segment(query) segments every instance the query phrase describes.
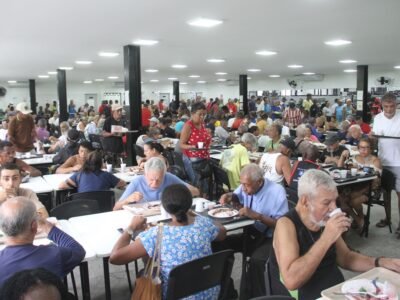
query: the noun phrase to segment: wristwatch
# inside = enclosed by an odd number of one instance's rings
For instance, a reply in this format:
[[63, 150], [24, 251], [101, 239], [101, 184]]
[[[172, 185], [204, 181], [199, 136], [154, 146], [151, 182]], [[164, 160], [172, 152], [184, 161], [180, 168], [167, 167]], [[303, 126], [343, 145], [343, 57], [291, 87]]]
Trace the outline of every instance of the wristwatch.
[[128, 226], [125, 230], [125, 232], [129, 234], [133, 240], [134, 239], [135, 239], [138, 234], [138, 232], [134, 230], [133, 230], [129, 227]]

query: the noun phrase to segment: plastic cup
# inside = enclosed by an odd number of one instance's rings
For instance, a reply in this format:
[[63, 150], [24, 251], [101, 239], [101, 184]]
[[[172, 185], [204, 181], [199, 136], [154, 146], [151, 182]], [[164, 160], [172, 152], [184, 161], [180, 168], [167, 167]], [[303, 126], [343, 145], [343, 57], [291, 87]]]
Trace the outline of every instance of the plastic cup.
[[112, 173], [112, 164], [106, 164], [106, 166], [107, 172]]
[[298, 161], [302, 161], [304, 159], [302, 157], [298, 157]]
[[204, 142], [198, 142], [198, 147], [199, 149], [203, 149], [204, 145]]
[[121, 165], [121, 173], [125, 173], [126, 171], [126, 165], [127, 164], [123, 163]]
[[334, 209], [332, 212], [329, 213], [329, 217], [332, 217], [338, 213], [340, 213], [343, 211], [339, 208]]
[[195, 209], [195, 211], [200, 213], [204, 211], [204, 206], [202, 201], [198, 201], [196, 204]]
[[351, 168], [351, 174], [352, 176], [356, 176], [357, 174], [357, 168]]
[[209, 210], [213, 209], [216, 205], [216, 203], [212, 202], [207, 204], [207, 209]]
[[25, 155], [26, 158], [30, 158], [31, 156], [31, 152], [26, 152]]
[[347, 176], [347, 170], [340, 170], [340, 174], [341, 178], [346, 178]]

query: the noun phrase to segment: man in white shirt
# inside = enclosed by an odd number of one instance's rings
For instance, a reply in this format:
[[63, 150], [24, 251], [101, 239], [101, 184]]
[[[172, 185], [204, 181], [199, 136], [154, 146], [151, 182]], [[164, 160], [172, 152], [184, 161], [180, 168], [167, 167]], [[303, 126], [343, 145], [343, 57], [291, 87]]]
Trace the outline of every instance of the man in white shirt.
[[[375, 117], [372, 130], [369, 135], [378, 135], [396, 137], [400, 138], [400, 114], [396, 112], [396, 95], [388, 91], [381, 99], [383, 111], [377, 115]], [[378, 155], [384, 168], [393, 173], [396, 179], [395, 184], [395, 189], [397, 193], [399, 206], [399, 213], [400, 211], [400, 139], [382, 138], [378, 138]], [[388, 224], [388, 220], [382, 220], [376, 225], [379, 227], [383, 227]], [[396, 233], [400, 236], [400, 226], [396, 229]]]

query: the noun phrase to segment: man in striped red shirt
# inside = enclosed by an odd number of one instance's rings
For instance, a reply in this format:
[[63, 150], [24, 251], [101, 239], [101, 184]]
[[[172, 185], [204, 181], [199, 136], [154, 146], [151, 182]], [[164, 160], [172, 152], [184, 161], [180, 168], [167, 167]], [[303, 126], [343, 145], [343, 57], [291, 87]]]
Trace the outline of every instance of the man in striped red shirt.
[[283, 118], [283, 122], [288, 124], [290, 128], [294, 128], [298, 126], [301, 122], [302, 116], [301, 112], [299, 108], [296, 108], [295, 102], [294, 101], [290, 101], [289, 106], [289, 108], [284, 111]]

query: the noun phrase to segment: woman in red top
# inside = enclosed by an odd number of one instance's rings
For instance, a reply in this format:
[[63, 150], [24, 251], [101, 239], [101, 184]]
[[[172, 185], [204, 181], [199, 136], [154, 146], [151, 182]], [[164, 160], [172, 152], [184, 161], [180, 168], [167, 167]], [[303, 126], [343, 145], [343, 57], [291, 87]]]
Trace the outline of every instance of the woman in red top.
[[[210, 168], [209, 164], [210, 152], [209, 150], [212, 138], [206, 128], [204, 121], [206, 114], [206, 108], [204, 104], [200, 102], [193, 104], [191, 108], [191, 119], [184, 124], [180, 137], [180, 147], [183, 153], [183, 157], [188, 175], [194, 184], [197, 180], [201, 180], [210, 177]], [[196, 171], [197, 175], [193, 174], [193, 171]], [[204, 183], [204, 188], [208, 188], [205, 185]], [[202, 192], [206, 192], [203, 188]]]

